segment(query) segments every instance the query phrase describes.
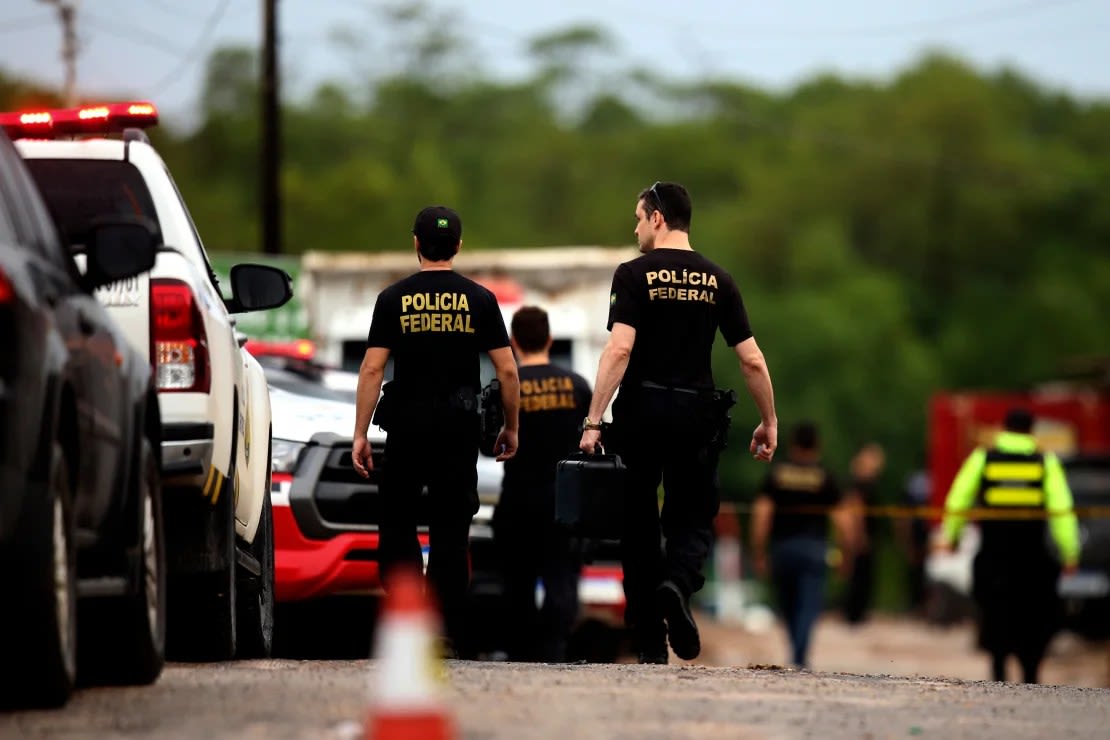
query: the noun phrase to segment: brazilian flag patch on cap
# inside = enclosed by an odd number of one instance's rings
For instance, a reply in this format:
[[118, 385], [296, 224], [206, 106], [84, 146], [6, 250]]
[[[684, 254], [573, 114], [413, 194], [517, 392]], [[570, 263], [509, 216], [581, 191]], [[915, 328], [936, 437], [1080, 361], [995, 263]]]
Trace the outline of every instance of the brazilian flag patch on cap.
[[444, 218], [437, 218], [437, 227], [442, 228], [448, 228], [449, 224], [448, 223], [448, 219]]

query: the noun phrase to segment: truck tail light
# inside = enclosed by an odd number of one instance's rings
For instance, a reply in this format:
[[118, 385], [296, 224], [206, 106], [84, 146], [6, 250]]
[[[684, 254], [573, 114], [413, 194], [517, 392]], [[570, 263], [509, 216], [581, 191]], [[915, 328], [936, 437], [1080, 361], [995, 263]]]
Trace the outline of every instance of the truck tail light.
[[210, 385], [210, 372], [206, 336], [203, 321], [190, 288], [183, 280], [156, 278], [151, 280], [151, 362], [159, 392], [208, 392]]
[[0, 305], [5, 305], [13, 301], [14, 293], [11, 283], [1, 268], [0, 271]]

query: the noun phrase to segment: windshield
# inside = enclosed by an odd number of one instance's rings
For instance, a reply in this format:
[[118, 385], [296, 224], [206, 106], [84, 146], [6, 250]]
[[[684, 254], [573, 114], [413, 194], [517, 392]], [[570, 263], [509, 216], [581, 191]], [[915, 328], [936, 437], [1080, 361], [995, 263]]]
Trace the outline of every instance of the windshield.
[[290, 393], [324, 400], [355, 404], [356, 396], [355, 390], [350, 390], [334, 388], [324, 385], [321, 381], [299, 373], [263, 366], [264, 371], [268, 384], [273, 388]]
[[69, 244], [85, 244], [89, 224], [96, 218], [113, 217], [144, 217], [160, 228], [152, 197], [139, 171], [129, 162], [114, 160], [78, 160], [29, 158], [25, 161], [41, 191], [59, 227]]

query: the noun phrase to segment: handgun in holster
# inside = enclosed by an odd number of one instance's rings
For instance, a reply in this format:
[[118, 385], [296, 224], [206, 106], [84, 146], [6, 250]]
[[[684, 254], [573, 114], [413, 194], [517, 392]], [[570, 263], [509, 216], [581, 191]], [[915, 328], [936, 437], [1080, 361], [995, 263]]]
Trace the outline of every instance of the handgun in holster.
[[479, 397], [479, 425], [480, 429], [479, 444], [480, 453], [489, 457], [496, 457], [500, 452], [495, 447], [505, 422], [505, 414], [501, 394], [501, 384], [496, 378], [491, 380], [489, 384], [483, 388]]
[[392, 381], [385, 383], [382, 387], [382, 394], [377, 403], [371, 422], [387, 432], [394, 426], [398, 416], [398, 407], [399, 400], [397, 390]]
[[730, 409], [737, 403], [738, 397], [736, 391], [731, 389], [715, 389], [712, 394], [711, 400], [712, 416], [712, 432], [709, 442], [710, 447], [718, 452], [725, 449], [731, 424], [731, 416]]

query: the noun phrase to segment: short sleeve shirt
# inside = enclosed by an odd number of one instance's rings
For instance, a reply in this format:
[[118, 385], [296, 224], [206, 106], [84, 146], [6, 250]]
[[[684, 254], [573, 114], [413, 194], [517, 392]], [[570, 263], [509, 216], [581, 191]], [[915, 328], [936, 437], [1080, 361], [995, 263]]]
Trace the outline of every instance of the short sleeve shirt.
[[775, 504], [771, 532], [771, 541], [800, 536], [821, 539], [826, 537], [828, 529], [828, 510], [841, 501], [841, 493], [833, 475], [822, 465], [814, 463], [779, 462], [772, 464], [759, 490]]
[[366, 346], [388, 348], [394, 361], [393, 380], [423, 392], [450, 392], [461, 387], [480, 390], [480, 354], [510, 345], [503, 318], [495, 297], [488, 289], [452, 271], [421, 271], [388, 287], [377, 298]]
[[622, 385], [637, 385], [643, 381], [683, 387], [712, 388], [711, 355], [718, 329], [730, 348], [751, 337], [752, 333], [740, 293], [734, 280], [726, 271], [699, 253], [687, 250], [658, 249], [617, 267], [612, 284], [608, 328], [619, 322], [636, 329], [636, 338]]
[[574, 372], [549, 364], [524, 366], [519, 369], [521, 392], [519, 438], [519, 450], [515, 457], [505, 462], [503, 488], [507, 490], [524, 485], [549, 486], [554, 483], [557, 463], [575, 451], [580, 439], [579, 425], [588, 414], [592, 393], [586, 380]]

